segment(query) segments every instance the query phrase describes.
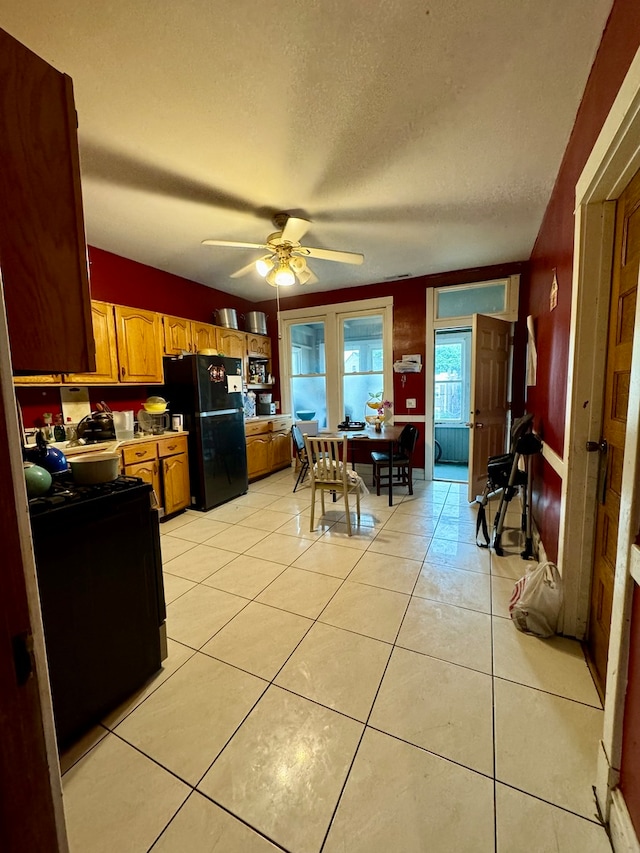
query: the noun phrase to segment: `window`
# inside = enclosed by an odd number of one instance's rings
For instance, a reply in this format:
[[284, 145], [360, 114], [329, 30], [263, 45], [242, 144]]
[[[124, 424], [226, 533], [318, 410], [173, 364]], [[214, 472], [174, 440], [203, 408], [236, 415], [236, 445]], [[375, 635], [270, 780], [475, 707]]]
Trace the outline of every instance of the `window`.
[[282, 383], [283, 411], [315, 411], [321, 429], [335, 429], [346, 415], [357, 422], [364, 419], [365, 405], [371, 394], [382, 393], [385, 399], [392, 400], [393, 387], [392, 358], [392, 297], [377, 299], [281, 312], [282, 344], [280, 351], [280, 366]]
[[291, 360], [290, 373], [291, 383], [292, 413], [299, 411], [314, 411], [320, 427], [326, 427], [326, 384], [325, 361], [325, 322], [293, 324], [290, 329], [291, 351]]
[[436, 334], [434, 376], [434, 419], [436, 423], [458, 424], [466, 421], [468, 404], [470, 373], [470, 331], [458, 330], [453, 332], [440, 331]]

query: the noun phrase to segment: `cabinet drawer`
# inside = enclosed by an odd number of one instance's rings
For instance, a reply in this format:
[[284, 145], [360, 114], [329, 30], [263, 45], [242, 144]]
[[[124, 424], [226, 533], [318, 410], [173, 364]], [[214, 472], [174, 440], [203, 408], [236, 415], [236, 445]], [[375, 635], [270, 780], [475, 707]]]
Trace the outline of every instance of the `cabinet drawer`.
[[180, 435], [173, 437], [159, 439], [157, 444], [159, 457], [164, 457], [187, 452], [187, 435]]
[[279, 418], [275, 418], [271, 420], [271, 429], [273, 432], [286, 431], [291, 429], [292, 423], [291, 418], [286, 416]]
[[271, 431], [270, 425], [270, 421], [260, 421], [256, 422], [245, 422], [245, 435], [249, 436], [267, 433]]
[[134, 445], [127, 445], [122, 448], [124, 463], [126, 465], [157, 458], [157, 450], [156, 441], [151, 442], [146, 442]]

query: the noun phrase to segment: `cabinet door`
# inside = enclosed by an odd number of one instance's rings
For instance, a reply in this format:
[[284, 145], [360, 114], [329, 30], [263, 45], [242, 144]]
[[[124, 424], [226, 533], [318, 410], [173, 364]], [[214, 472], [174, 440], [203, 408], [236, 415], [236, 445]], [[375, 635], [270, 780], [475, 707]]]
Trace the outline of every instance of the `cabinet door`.
[[2, 153], [0, 161], [0, 249], [4, 293], [14, 372], [56, 373], [94, 370], [95, 360], [91, 321], [90, 298], [77, 140], [77, 123], [71, 79], [54, 68], [4, 31], [0, 30], [0, 134]]
[[65, 375], [64, 379], [65, 383], [80, 384], [110, 384], [118, 382], [118, 363], [114, 312], [114, 308], [112, 304], [96, 301], [92, 301], [92, 313], [93, 331], [96, 348], [96, 371], [91, 373]]
[[161, 329], [160, 315], [149, 311], [121, 306], [115, 306], [118, 357], [120, 368], [120, 382], [134, 384], [159, 383], [163, 381]]
[[225, 329], [221, 327], [216, 327], [217, 348], [224, 353], [224, 356], [244, 359], [246, 355], [246, 334], [237, 330], [229, 329]]
[[191, 502], [188, 459], [187, 454], [180, 454], [171, 457], [167, 457], [162, 460], [163, 474], [163, 497], [165, 514], [170, 514], [189, 506]]
[[291, 465], [292, 456], [291, 437], [289, 432], [281, 432], [279, 433], [272, 433], [271, 438], [271, 469], [276, 470], [280, 468], [286, 467]]
[[271, 434], [248, 437], [246, 440], [247, 460], [248, 476], [249, 480], [270, 472], [271, 468], [270, 446], [271, 442]]
[[269, 358], [271, 357], [271, 342], [269, 337], [252, 334], [247, 334], [247, 346], [248, 354], [258, 356]]
[[191, 333], [191, 324], [189, 320], [177, 317], [165, 315], [163, 318], [163, 331], [164, 353], [168, 355], [182, 353], [183, 351], [192, 352], [193, 348]]
[[146, 482], [152, 485], [158, 505], [162, 505], [161, 496], [159, 470], [159, 464], [157, 459], [153, 459], [125, 466], [124, 473], [128, 476], [132, 476], [139, 477]]
[[204, 349], [218, 349], [216, 330], [214, 325], [202, 323], [198, 323], [191, 321], [191, 336], [193, 347], [193, 351], [197, 352]]

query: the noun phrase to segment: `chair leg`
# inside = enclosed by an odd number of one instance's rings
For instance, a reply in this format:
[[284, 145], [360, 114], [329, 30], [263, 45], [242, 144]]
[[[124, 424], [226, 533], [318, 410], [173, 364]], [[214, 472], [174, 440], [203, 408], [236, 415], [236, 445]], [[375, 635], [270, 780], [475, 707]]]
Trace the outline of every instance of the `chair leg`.
[[376, 484], [376, 495], [380, 497], [380, 473], [381, 469], [378, 465], [374, 465], [374, 477]]
[[310, 528], [310, 532], [314, 532], [314, 523], [315, 501], [315, 487], [312, 482], [311, 501], [311, 507]]
[[308, 470], [308, 463], [304, 462], [301, 466], [293, 491], [296, 492], [297, 488], [302, 482]]
[[344, 492], [344, 498], [346, 514], [346, 522], [348, 534], [349, 538], [352, 534], [350, 515], [350, 511], [348, 497], [348, 492], [346, 489]]
[[357, 514], [358, 526], [360, 523], [360, 491], [359, 488], [356, 492], [356, 498]]
[[410, 466], [407, 471], [408, 482], [409, 494], [413, 495], [412, 469]]

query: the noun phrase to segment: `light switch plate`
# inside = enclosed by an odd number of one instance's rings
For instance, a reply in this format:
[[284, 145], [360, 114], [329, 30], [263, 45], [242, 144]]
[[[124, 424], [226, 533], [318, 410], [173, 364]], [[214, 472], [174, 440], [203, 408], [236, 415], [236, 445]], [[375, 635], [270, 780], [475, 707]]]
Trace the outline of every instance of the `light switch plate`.
[[406, 408], [409, 409], [415, 409], [416, 407], [416, 398], [409, 398], [407, 399], [406, 400]]

